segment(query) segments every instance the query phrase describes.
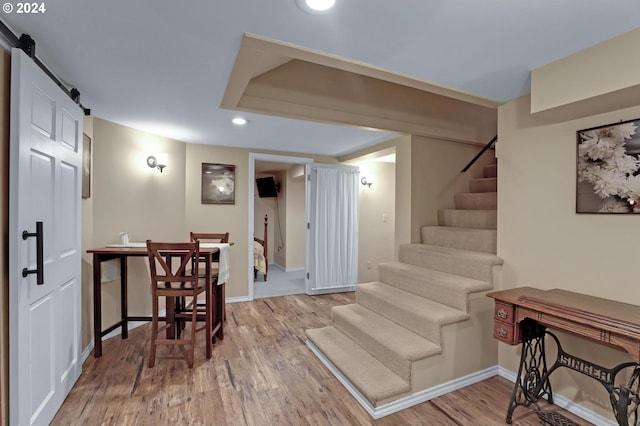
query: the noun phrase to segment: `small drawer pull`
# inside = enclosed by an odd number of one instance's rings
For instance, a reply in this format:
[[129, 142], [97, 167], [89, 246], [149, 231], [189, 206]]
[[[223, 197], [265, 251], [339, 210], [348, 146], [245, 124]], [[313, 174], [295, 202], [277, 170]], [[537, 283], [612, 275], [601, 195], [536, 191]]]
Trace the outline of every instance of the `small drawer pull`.
[[497, 316], [503, 319], [506, 319], [508, 315], [507, 311], [505, 309], [501, 309], [497, 312]]
[[497, 335], [502, 338], [506, 338], [507, 336], [507, 331], [505, 329], [501, 328], [497, 330]]

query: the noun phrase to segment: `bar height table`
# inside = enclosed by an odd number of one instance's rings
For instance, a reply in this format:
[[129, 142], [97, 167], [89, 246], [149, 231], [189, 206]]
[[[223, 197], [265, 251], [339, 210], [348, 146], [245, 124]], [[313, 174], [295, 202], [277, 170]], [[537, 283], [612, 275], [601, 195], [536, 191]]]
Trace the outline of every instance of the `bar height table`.
[[[127, 297], [128, 293], [127, 262], [128, 257], [148, 257], [146, 245], [132, 243], [130, 246], [113, 246], [86, 250], [93, 255], [93, 297], [94, 319], [94, 358], [102, 357], [102, 337], [121, 326], [122, 339], [128, 339], [128, 321], [151, 321], [151, 316], [129, 316]], [[120, 263], [121, 311], [121, 319], [106, 329], [102, 330], [101, 288], [102, 262], [119, 259]], [[224, 293], [224, 281], [215, 286], [212, 296], [214, 318], [212, 322], [217, 337], [222, 340], [224, 336], [223, 329], [223, 317], [224, 301], [220, 299]], [[200, 255], [202, 259], [210, 264], [218, 256], [220, 249], [216, 247], [209, 247], [203, 243], [200, 249]], [[212, 288], [210, 281], [207, 285], [207, 292]]]

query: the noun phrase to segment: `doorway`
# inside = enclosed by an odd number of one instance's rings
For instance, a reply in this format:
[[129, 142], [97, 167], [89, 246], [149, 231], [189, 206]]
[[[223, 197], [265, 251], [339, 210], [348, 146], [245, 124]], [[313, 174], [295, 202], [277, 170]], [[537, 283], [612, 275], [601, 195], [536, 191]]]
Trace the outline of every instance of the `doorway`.
[[[305, 292], [307, 264], [306, 251], [307, 237], [307, 224], [309, 220], [309, 200], [306, 176], [306, 166], [314, 162], [311, 158], [250, 153], [249, 190], [249, 265], [248, 290], [249, 300], [256, 298], [280, 296]], [[255, 281], [253, 272], [254, 258], [254, 237], [264, 240], [264, 218], [266, 214], [268, 219], [266, 241], [268, 269], [266, 281], [263, 272], [258, 272]], [[275, 197], [273, 192], [268, 191], [261, 197], [256, 185], [256, 178], [266, 178], [272, 176], [278, 190]]]

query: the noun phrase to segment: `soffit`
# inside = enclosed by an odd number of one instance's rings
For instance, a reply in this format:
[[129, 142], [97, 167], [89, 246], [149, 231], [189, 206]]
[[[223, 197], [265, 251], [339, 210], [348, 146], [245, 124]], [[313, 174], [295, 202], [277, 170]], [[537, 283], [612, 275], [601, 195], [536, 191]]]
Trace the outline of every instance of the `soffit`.
[[354, 61], [245, 33], [221, 103], [221, 107], [285, 117], [389, 131], [475, 143], [485, 143], [496, 134], [498, 102], [412, 78]]

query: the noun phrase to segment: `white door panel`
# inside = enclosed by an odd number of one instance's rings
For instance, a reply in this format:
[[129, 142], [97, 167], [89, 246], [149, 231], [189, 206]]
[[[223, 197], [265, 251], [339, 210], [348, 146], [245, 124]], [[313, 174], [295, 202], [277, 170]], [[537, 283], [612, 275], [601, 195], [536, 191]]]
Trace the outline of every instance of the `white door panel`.
[[[82, 134], [82, 110], [20, 50], [12, 49], [10, 208], [10, 326], [10, 425], [49, 424], [81, 372], [80, 357], [81, 224], [81, 171], [82, 157], [80, 138]], [[36, 222], [42, 222], [43, 259], [44, 283], [37, 284], [36, 274], [22, 275], [23, 267], [34, 271], [38, 266], [36, 237], [23, 238], [23, 230], [35, 234]]]
[[[55, 336], [54, 323], [54, 301], [52, 297], [46, 296], [30, 306], [29, 324], [32, 328], [28, 331], [30, 335], [29, 344], [29, 356], [32, 372], [29, 383], [32, 390], [30, 407], [31, 419], [37, 419], [39, 415], [47, 406], [55, 395], [56, 384], [54, 363], [55, 359], [51, 355], [55, 348], [53, 340]], [[45, 325], [45, 329], [41, 328], [41, 324]]]

